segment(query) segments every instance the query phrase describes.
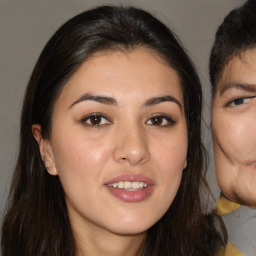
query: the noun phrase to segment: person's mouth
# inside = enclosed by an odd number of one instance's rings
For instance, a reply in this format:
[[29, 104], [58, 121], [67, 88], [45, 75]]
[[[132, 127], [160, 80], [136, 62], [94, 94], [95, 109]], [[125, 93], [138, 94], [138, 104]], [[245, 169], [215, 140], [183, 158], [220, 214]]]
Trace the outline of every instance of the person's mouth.
[[106, 188], [111, 192], [111, 194], [125, 202], [137, 202], [142, 201], [149, 197], [153, 192], [155, 184], [154, 184], [153, 180], [150, 179], [143, 175], [132, 175], [126, 174], [128, 175], [123, 175], [116, 177], [105, 183]]

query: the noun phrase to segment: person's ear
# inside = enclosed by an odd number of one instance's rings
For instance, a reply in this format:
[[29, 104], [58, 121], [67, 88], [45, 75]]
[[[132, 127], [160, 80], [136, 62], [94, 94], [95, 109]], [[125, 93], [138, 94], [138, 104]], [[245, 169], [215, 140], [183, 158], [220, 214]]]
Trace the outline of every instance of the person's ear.
[[183, 170], [186, 169], [187, 165], [187, 158], [184, 163]]
[[35, 125], [32, 125], [32, 132], [38, 144], [41, 157], [43, 161], [47, 171], [52, 175], [58, 175], [58, 173], [55, 164], [54, 157], [51, 145], [49, 140], [43, 138], [41, 129], [41, 125], [37, 124], [33, 124]]

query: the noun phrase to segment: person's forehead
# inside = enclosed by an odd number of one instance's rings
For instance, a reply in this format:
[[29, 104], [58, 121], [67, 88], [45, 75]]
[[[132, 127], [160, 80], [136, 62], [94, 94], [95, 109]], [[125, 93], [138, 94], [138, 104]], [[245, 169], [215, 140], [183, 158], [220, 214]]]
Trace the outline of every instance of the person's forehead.
[[[238, 55], [232, 57], [229, 61], [224, 67], [221, 74], [220, 78], [217, 84], [216, 85], [214, 96], [218, 94], [222, 94], [227, 90], [232, 87], [238, 87], [235, 85], [252, 85], [256, 84], [256, 48], [255, 48], [242, 52]], [[240, 86], [240, 89], [242, 89], [242, 86]]]

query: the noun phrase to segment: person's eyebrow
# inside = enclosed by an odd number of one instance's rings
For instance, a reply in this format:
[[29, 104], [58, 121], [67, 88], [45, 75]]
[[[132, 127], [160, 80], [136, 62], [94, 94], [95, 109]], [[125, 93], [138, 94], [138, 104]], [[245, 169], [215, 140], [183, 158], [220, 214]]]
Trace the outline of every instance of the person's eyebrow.
[[164, 96], [163, 96], [151, 98], [146, 101], [144, 105], [145, 106], [151, 106], [159, 104], [165, 102], [173, 102], [177, 104], [182, 111], [182, 105], [179, 101], [179, 100], [172, 96], [168, 95]]
[[221, 96], [227, 91], [233, 89], [237, 89], [249, 92], [255, 92], [256, 90], [256, 86], [255, 84], [239, 83], [226, 83], [228, 84], [224, 84], [220, 90], [220, 94]]
[[79, 103], [86, 101], [93, 101], [104, 104], [109, 105], [117, 105], [117, 101], [114, 98], [105, 96], [98, 95], [94, 95], [89, 93], [87, 93], [83, 95], [74, 102], [71, 104], [69, 108], [70, 108]]

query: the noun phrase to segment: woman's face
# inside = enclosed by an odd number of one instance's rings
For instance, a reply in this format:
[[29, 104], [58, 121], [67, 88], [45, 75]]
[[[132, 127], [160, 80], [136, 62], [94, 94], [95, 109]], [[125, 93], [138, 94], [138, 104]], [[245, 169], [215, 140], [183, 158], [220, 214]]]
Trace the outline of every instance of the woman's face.
[[52, 129], [50, 141], [44, 140], [39, 141], [42, 155], [46, 166], [51, 168], [51, 175], [58, 175], [64, 188], [71, 225], [78, 225], [88, 231], [95, 228], [120, 234], [134, 234], [144, 232], [162, 217], [172, 203], [180, 184], [183, 170], [186, 166], [187, 142], [187, 129], [184, 111], [183, 95], [179, 78], [176, 72], [154, 53], [141, 49], [137, 49], [130, 52], [121, 52], [117, 51], [98, 53], [85, 62], [64, 87], [55, 104], [52, 119]]

